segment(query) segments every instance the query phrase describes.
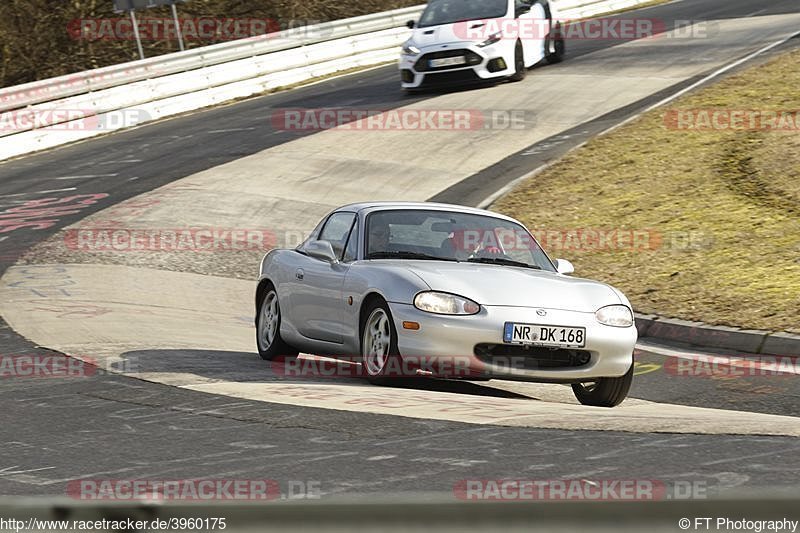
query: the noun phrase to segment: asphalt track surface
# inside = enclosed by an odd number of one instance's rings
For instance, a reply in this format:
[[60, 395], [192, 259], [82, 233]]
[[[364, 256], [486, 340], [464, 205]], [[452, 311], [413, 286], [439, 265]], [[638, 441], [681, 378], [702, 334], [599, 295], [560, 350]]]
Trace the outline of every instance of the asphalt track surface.
[[[0, 442], [5, 453], [0, 461], [0, 495], [63, 495], [66, 482], [79, 477], [120, 479], [205, 477], [320, 481], [323, 494], [414, 492], [451, 492], [454, 483], [464, 478], [640, 478], [664, 480], [701, 480], [720, 490], [794, 485], [800, 473], [800, 442], [794, 437], [646, 434], [606, 431], [574, 431], [486, 426], [257, 402], [201, 393], [99, 372], [95, 376], [79, 379], [0, 379], [0, 396], [7, 407], [0, 416]], [[178, 179], [298, 138], [298, 133], [273, 131], [268, 120], [270, 109], [297, 107], [327, 107], [392, 108], [430, 97], [426, 94], [407, 96], [399, 92], [395, 67], [390, 66], [209, 110], [0, 164], [0, 211], [37, 198], [77, 194], [108, 193], [107, 197], [78, 212], [62, 215], [51, 227], [39, 230], [19, 230], [0, 235], [0, 272], [12, 265], [25, 250], [86, 215]], [[636, 360], [652, 370], [637, 376], [631, 396], [657, 402], [797, 416], [800, 404], [796, 378], [674, 379], [659, 371], [668, 359], [654, 350], [642, 350]], [[672, 21], [756, 17], [800, 11], [795, 0], [771, 2], [769, 6], [745, 1], [687, 0], [649, 9], [644, 16]], [[442, 199], [473, 204], [515, 176], [497, 172], [494, 179], [444, 191]], [[503, 393], [479, 383], [433, 383], [422, 379], [403, 386], [449, 390], [460, 394], [490, 396]], [[0, 322], [0, 354], [46, 353]], [[596, 41], [571, 42], [565, 69], [571, 59], [621, 43]], [[606, 118], [609, 125], [666, 95], [659, 94]], [[560, 143], [549, 156], [556, 157], [569, 143]]]

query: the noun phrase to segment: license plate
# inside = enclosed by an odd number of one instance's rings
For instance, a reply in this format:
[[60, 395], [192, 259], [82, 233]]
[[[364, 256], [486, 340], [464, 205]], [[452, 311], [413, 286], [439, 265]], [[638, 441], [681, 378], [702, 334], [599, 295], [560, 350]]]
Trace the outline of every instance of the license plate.
[[514, 344], [525, 344], [541, 346], [574, 347], [584, 347], [586, 339], [585, 327], [574, 327], [528, 324], [506, 322], [504, 328], [504, 342]]
[[461, 65], [466, 63], [466, 60], [464, 56], [457, 56], [455, 57], [451, 57], [432, 59], [429, 60], [429, 67], [434, 68], [448, 66]]

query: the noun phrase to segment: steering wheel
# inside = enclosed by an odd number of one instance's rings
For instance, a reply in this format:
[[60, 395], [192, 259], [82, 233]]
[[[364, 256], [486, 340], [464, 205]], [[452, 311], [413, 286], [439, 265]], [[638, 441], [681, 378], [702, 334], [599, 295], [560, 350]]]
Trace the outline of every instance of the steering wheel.
[[508, 255], [504, 253], [499, 247], [495, 246], [487, 246], [476, 250], [471, 253], [469, 257], [470, 259], [479, 258], [490, 258], [507, 259], [511, 259]]

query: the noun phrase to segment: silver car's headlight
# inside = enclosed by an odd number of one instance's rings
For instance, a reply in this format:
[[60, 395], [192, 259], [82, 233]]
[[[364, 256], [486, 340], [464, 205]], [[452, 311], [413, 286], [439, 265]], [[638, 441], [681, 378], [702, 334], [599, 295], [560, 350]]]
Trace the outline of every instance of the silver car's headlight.
[[453, 315], [474, 315], [480, 311], [480, 305], [469, 299], [452, 294], [432, 291], [418, 293], [414, 299], [414, 306], [418, 309], [431, 313]]
[[610, 305], [599, 309], [596, 313], [596, 317], [599, 322], [606, 325], [618, 327], [628, 327], [633, 325], [633, 316], [630, 308], [624, 305]]
[[402, 49], [402, 53], [407, 55], [411, 55], [413, 56], [418, 55], [422, 52], [417, 47], [412, 44], [408, 42], [407, 42], [403, 45]]

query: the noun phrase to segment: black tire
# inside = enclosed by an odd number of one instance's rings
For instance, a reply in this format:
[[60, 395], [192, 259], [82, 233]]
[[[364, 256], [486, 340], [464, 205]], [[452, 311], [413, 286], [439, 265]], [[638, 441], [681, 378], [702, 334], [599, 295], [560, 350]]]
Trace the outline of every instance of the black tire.
[[[399, 377], [396, 372], [392, 377], [393, 372], [400, 370], [402, 361], [397, 344], [397, 333], [389, 307], [384, 300], [376, 298], [367, 305], [360, 319], [360, 342], [363, 372], [369, 382], [376, 385], [385, 385], [393, 378]], [[387, 348], [382, 366], [379, 362], [379, 356], [367, 353], [374, 350], [372, 346], [368, 347], [367, 344], [370, 340], [368, 328], [371, 328], [371, 321], [379, 318], [381, 313], [387, 322], [382, 330], [382, 337], [388, 333], [389, 339], [381, 340], [381, 345]]]
[[581, 404], [585, 405], [601, 407], [614, 407], [620, 404], [627, 396], [632, 384], [634, 369], [632, 363], [630, 368], [626, 374], [617, 378], [601, 378], [595, 382], [587, 384], [580, 383], [572, 385], [574, 394]]
[[[277, 357], [282, 356], [296, 356], [298, 351], [283, 341], [280, 335], [281, 316], [279, 303], [276, 290], [272, 284], [268, 283], [265, 288], [264, 295], [259, 304], [256, 320], [256, 341], [259, 354], [262, 359], [267, 360], [272, 360]], [[265, 321], [274, 317], [274, 330], [272, 336], [272, 340], [268, 342], [268, 336]], [[266, 310], [269, 305], [271, 311]], [[276, 309], [278, 316], [274, 316]]]
[[515, 73], [509, 77], [509, 80], [513, 82], [521, 81], [526, 77], [527, 70], [524, 64], [524, 58], [522, 45], [518, 40], [515, 49]]
[[[563, 61], [566, 49], [564, 37], [561, 33], [563, 31], [559, 23], [553, 30], [555, 37], [551, 34], [548, 38], [545, 44], [545, 59], [548, 64], [555, 64]], [[554, 39], [553, 43], [555, 51], [551, 53], [550, 48], [551, 39]]]

